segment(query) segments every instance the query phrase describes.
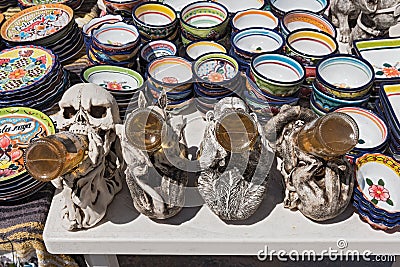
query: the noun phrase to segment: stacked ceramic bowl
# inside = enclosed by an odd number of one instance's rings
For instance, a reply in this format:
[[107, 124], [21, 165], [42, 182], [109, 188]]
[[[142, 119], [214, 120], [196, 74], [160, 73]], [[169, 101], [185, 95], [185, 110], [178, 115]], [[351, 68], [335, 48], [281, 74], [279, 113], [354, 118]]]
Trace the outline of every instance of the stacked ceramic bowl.
[[18, 107], [18, 108], [9, 107], [0, 109], [0, 125], [3, 125], [0, 134], [0, 202], [4, 203], [22, 199], [36, 192], [46, 184], [35, 179], [28, 174], [25, 169], [23, 160], [24, 152], [29, 143], [39, 137], [44, 137], [55, 133], [55, 128], [50, 118], [44, 114], [34, 109]]
[[400, 84], [396, 83], [390, 84], [386, 83], [381, 85], [381, 89], [379, 92], [379, 99], [376, 103], [376, 110], [379, 115], [384, 119], [390, 130], [389, 139], [389, 147], [388, 151], [392, 156], [398, 160], [400, 160], [400, 115], [398, 111], [400, 107], [399, 103], [400, 88]]
[[136, 68], [137, 64], [136, 60], [140, 45], [140, 36], [136, 27], [123, 22], [118, 22], [114, 23], [104, 23], [99, 28], [92, 30], [91, 41], [87, 53], [90, 62], [95, 65], [98, 64], [106, 64], [131, 68]]
[[185, 46], [194, 41], [204, 40], [215, 41], [222, 44], [226, 47], [229, 42], [228, 25], [229, 27], [229, 14], [226, 7], [216, 2], [199, 1], [188, 5], [183, 8], [180, 15], [181, 34], [182, 44]]
[[310, 99], [310, 105], [313, 111], [319, 115], [323, 115], [339, 107], [354, 106], [362, 107], [367, 105], [369, 99], [375, 76], [373, 68], [366, 60], [349, 55], [336, 54], [331, 56], [326, 57], [319, 62], [316, 67], [316, 77], [312, 84], [312, 93]]
[[48, 0], [44, 1], [30, 0], [18, 0], [18, 5], [22, 8], [27, 8], [42, 4], [47, 3], [53, 3], [64, 4], [70, 7], [75, 10], [79, 9], [83, 2], [83, 0]]
[[139, 5], [133, 10], [132, 15], [133, 19], [133, 23], [138, 29], [142, 38], [142, 42], [145, 43], [151, 40], [161, 40], [175, 41], [178, 37], [178, 26], [179, 26], [177, 14], [173, 8], [165, 4], [151, 2], [153, 3], [143, 3]]
[[156, 58], [162, 57], [165, 56], [176, 56], [178, 52], [178, 50], [175, 44], [169, 41], [161, 40], [156, 40], [148, 43], [147, 44], [142, 46], [140, 50], [139, 57], [140, 70], [143, 75], [146, 71], [147, 66], [150, 62]]
[[175, 56], [163, 56], [165, 57], [156, 58], [148, 64], [146, 75], [148, 79], [147, 82], [147, 95], [152, 101], [154, 103], [158, 100], [162, 91], [165, 91], [167, 96], [167, 109], [173, 112], [178, 113], [189, 107], [193, 101], [192, 63], [189, 61], [183, 58]]
[[144, 80], [140, 74], [130, 69], [108, 65], [89, 66], [81, 71], [81, 79], [83, 82], [92, 83], [102, 86], [114, 96], [118, 105], [121, 119], [124, 119], [126, 113], [136, 108], [137, 108], [137, 103], [139, 91], [143, 90]]
[[198, 58], [193, 65], [193, 72], [195, 79], [194, 89], [196, 98], [196, 105], [198, 110], [204, 114], [208, 111], [214, 108], [215, 103], [225, 97], [232, 96], [240, 96], [242, 88], [241, 75], [240, 77], [239, 65], [235, 59], [228, 55], [221, 53], [208, 53]]
[[233, 18], [230, 21], [231, 28], [233, 33], [237, 32], [241, 30], [252, 28], [256, 28], [260, 27], [274, 30], [278, 30], [279, 23], [279, 19], [275, 15], [269, 11], [254, 9], [250, 9], [238, 12], [237, 12]]
[[15, 106], [26, 106], [50, 113], [53, 108], [58, 105], [58, 102], [65, 90], [69, 85], [69, 77], [62, 67], [56, 55], [51, 50], [36, 46], [18, 46], [0, 52], [0, 108]]
[[60, 62], [64, 62], [76, 56], [81, 50], [83, 46], [83, 36], [74, 19], [73, 10], [68, 6], [60, 4], [46, 4], [28, 8], [14, 15], [3, 24], [1, 28], [1, 35], [8, 47], [31, 44], [45, 47], [52, 50], [58, 57]]
[[91, 42], [91, 35], [93, 30], [99, 28], [102, 24], [109, 23], [114, 23], [123, 21], [123, 18], [119, 15], [107, 15], [98, 18], [94, 18], [87, 23], [88, 24], [83, 25], [82, 29], [82, 33], [83, 35], [86, 48], [89, 49]]
[[316, 74], [316, 66], [319, 61], [325, 57], [338, 53], [338, 49], [339, 45], [335, 39], [327, 33], [311, 29], [299, 29], [293, 31], [287, 35], [286, 39], [285, 52], [288, 56], [294, 58], [304, 66], [306, 71], [306, 78], [301, 88], [300, 97], [309, 99], [312, 89], [312, 82], [314, 81]]
[[281, 18], [282, 17], [287, 13], [294, 10], [305, 10], [317, 13], [322, 15], [329, 5], [329, 1], [327, 0], [298, 0], [294, 3], [286, 0], [270, 0], [270, 7], [272, 12], [277, 16]]
[[355, 163], [356, 169], [356, 183], [354, 187], [353, 201], [353, 205], [361, 217], [374, 228], [384, 230], [389, 230], [400, 226], [400, 201], [398, 191], [400, 188], [400, 165], [397, 161], [386, 155], [375, 153], [371, 154], [365, 154], [358, 158]]
[[278, 53], [282, 52], [285, 42], [284, 38], [278, 33], [276, 31], [264, 28], [251, 28], [247, 29], [241, 30], [233, 34], [231, 38], [231, 48], [229, 54], [237, 60], [240, 66], [240, 71], [246, 71], [250, 66], [251, 59], [255, 56], [262, 53]]
[[277, 114], [283, 104], [294, 105], [299, 101], [298, 95], [300, 87], [305, 78], [305, 69], [299, 62], [285, 55], [264, 53], [254, 57], [251, 62], [250, 68], [246, 73], [246, 89], [243, 95], [247, 104], [257, 115], [261, 121], [265, 121], [269, 119], [271, 115]]
[[194, 61], [201, 56], [205, 54], [214, 52], [215, 53], [225, 53], [227, 52], [226, 48], [222, 45], [213, 41], [195, 41], [188, 44], [185, 50], [185, 58], [189, 60]]
[[126, 19], [131, 19], [131, 14], [133, 9], [138, 5], [145, 2], [148, 2], [148, 0], [100, 0], [104, 5], [108, 14], [119, 15], [123, 16]]

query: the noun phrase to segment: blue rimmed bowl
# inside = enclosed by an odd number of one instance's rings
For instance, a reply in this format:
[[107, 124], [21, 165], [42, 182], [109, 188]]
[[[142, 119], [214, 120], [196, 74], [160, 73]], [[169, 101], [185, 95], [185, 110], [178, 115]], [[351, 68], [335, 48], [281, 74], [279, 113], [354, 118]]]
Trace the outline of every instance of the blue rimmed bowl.
[[234, 52], [237, 56], [246, 61], [250, 62], [252, 57], [258, 54], [267, 52], [272, 53], [280, 53], [285, 43], [285, 41], [282, 35], [272, 30], [265, 28], [252, 28], [239, 31], [233, 34], [231, 38], [231, 44]]
[[316, 69], [316, 73], [315, 86], [321, 91], [334, 97], [344, 99], [358, 99], [363, 97], [369, 93], [373, 87], [374, 80], [375, 76], [373, 68], [369, 62], [361, 58], [358, 58], [354, 56], [341, 54], [328, 56], [318, 62]]
[[215, 53], [225, 53], [227, 52], [226, 48], [222, 45], [216, 42], [212, 41], [195, 41], [190, 43], [186, 46], [185, 53], [185, 57], [189, 60], [195, 60], [199, 57], [205, 54], [214, 52]]
[[90, 42], [92, 31], [95, 29], [99, 28], [102, 24], [109, 23], [114, 23], [122, 21], [124, 19], [119, 15], [107, 15], [98, 18], [94, 18], [87, 23], [88, 24], [83, 25], [82, 30], [86, 46], [90, 45], [91, 40]]
[[326, 9], [328, 8], [329, 4], [329, 0], [298, 0], [294, 1], [286, 0], [270, 0], [270, 6], [271, 10], [274, 14], [280, 18], [284, 16], [287, 13], [294, 10], [305, 10], [314, 12], [319, 14], [323, 14]]
[[279, 25], [279, 20], [272, 12], [264, 10], [254, 9], [250, 9], [242, 11], [235, 14], [235, 15], [230, 22], [233, 34], [237, 31], [256, 27], [261, 27], [270, 29], [277, 30]]
[[152, 61], [153, 59], [165, 56], [176, 56], [178, 51], [178, 50], [175, 44], [169, 41], [163, 40], [157, 40], [149, 42], [145, 45], [142, 46], [139, 53], [139, 60], [142, 72], [145, 72], [146, 67], [148, 63]]
[[299, 89], [305, 78], [305, 69], [299, 62], [287, 56], [278, 54], [261, 54], [252, 58], [250, 69], [250, 77], [257, 85], [261, 90], [273, 95], [284, 97], [285, 96], [290, 96], [296, 93]]
[[92, 30], [92, 41], [97, 47], [110, 52], [115, 52], [130, 51], [134, 49], [139, 46], [140, 42], [140, 37], [138, 29], [135, 26], [127, 24], [124, 22], [118, 22], [114, 23], [108, 23], [102, 24], [99, 28]]

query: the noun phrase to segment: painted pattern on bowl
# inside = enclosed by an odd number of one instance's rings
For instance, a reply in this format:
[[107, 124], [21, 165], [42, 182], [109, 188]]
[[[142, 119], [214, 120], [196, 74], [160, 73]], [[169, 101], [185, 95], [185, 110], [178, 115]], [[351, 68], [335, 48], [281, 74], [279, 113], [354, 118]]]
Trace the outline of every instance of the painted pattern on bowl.
[[295, 10], [285, 14], [283, 18], [280, 21], [280, 26], [282, 34], [286, 36], [291, 32], [295, 30], [302, 29], [313, 29], [325, 32], [335, 38], [336, 38], [336, 29], [330, 21], [322, 15], [320, 15], [310, 11]]
[[279, 23], [279, 19], [275, 16], [274, 16], [272, 12], [263, 10], [251, 9], [236, 13], [236, 15], [232, 18], [231, 23], [233, 33], [234, 32], [245, 29], [257, 27], [261, 27], [271, 29], [277, 29]]
[[59, 4], [47, 4], [45, 5], [35, 6], [24, 10], [14, 15], [3, 24], [1, 28], [1, 35], [4, 40], [18, 42], [35, 41], [55, 34], [68, 25], [73, 20], [73, 10], [67, 6]]
[[234, 59], [227, 55], [216, 53], [211, 53], [201, 57], [195, 62], [194, 67], [194, 71], [198, 78], [202, 80], [207, 81], [213, 83], [220, 83], [225, 81], [229, 81], [233, 79], [237, 76], [238, 72], [238, 64]]
[[132, 25], [129, 25], [123, 22], [119, 22], [110, 24], [108, 23], [102, 25], [97, 29], [93, 30], [93, 38], [95, 43], [103, 48], [111, 47], [117, 50], [123, 50], [124, 46], [125, 47], [137, 46], [136, 45], [139, 39], [139, 33], [136, 27]]
[[177, 49], [174, 43], [167, 41], [161, 40], [157, 40], [159, 41], [153, 41], [142, 47], [140, 54], [141, 58], [145, 60], [147, 62], [149, 62], [156, 58], [169, 55], [172, 56], [176, 55], [177, 51]]

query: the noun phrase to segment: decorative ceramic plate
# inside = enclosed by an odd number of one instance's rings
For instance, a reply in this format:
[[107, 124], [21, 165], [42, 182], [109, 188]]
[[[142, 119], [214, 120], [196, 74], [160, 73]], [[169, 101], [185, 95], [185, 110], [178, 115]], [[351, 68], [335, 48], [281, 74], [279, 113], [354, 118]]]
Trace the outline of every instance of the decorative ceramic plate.
[[48, 4], [44, 5], [39, 5], [24, 10], [16, 14], [6, 21], [1, 28], [1, 37], [7, 41], [18, 42], [35, 41], [53, 35], [68, 25], [73, 18], [73, 11], [70, 7], [60, 4]]
[[400, 38], [390, 38], [386, 39], [377, 39], [354, 41], [354, 48], [357, 54], [361, 57], [368, 61], [373, 67], [375, 72], [375, 78], [377, 81], [400, 80]]
[[53, 71], [56, 60], [55, 55], [49, 50], [35, 46], [17, 46], [0, 52], [0, 96], [2, 92], [13, 91], [24, 88], [43, 80], [49, 76]]
[[386, 124], [380, 118], [370, 111], [362, 108], [354, 107], [344, 107], [336, 110], [336, 112], [340, 112], [345, 113], [353, 118], [356, 122], [359, 129], [359, 138], [358, 143], [355, 148], [363, 150], [368, 149], [372, 149], [380, 147], [386, 142], [388, 135], [388, 130]]
[[55, 133], [55, 128], [53, 123], [49, 117], [41, 112], [30, 108], [17, 107], [15, 108], [6, 108], [0, 109], [0, 181], [8, 180], [25, 174], [26, 172], [23, 161], [23, 153], [30, 142], [35, 139]]

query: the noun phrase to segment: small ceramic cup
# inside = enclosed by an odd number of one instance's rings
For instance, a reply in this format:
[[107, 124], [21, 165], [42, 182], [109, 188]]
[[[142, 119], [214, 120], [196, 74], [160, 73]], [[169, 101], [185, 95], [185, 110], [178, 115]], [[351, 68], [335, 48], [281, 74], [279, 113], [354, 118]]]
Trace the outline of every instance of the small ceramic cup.
[[287, 13], [294, 10], [303, 10], [310, 11], [314, 12], [318, 14], [323, 14], [326, 9], [328, 8], [329, 4], [329, 0], [296, 0], [295, 2], [291, 1], [283, 0], [270, 0], [270, 6], [271, 10], [274, 14], [280, 18], [281, 18]]
[[139, 5], [133, 10], [132, 15], [134, 24], [138, 29], [141, 35], [145, 38], [151, 40], [165, 39], [167, 37], [171, 35], [176, 31], [178, 24], [177, 14], [173, 8], [165, 4], [159, 3], [153, 3], [146, 2]]
[[228, 23], [229, 23], [229, 16], [228, 11], [226, 7], [216, 2], [199, 1], [199, 2], [189, 4], [183, 8], [181, 12], [180, 19], [181, 28], [184, 33], [186, 38], [192, 41], [195, 41], [201, 39], [217, 40], [226, 35]]
[[330, 35], [334, 38], [336, 38], [336, 29], [334, 25], [324, 15], [320, 15], [316, 13], [310, 11], [302, 10], [294, 10], [285, 14], [280, 21], [280, 29], [283, 36], [285, 37], [291, 32], [298, 29], [314, 29], [325, 32]]
[[232, 35], [231, 40], [231, 44], [234, 52], [237, 56], [246, 61], [250, 62], [252, 57], [258, 54], [267, 52], [272, 53], [281, 53], [285, 42], [283, 37], [278, 33], [272, 30], [264, 28], [252, 28], [243, 30], [242, 30]]
[[224, 90], [227, 88], [234, 88], [238, 83], [238, 77], [240, 76], [239, 65], [235, 59], [228, 55], [221, 53], [208, 53], [198, 58], [193, 65], [193, 73], [197, 83], [199, 83], [200, 86], [211, 89], [216, 89], [220, 88]]
[[177, 48], [175, 44], [169, 41], [161, 40], [154, 40], [156, 41], [152, 41], [141, 47], [139, 54], [139, 60], [142, 72], [144, 73], [146, 68], [147, 64], [153, 60], [153, 59], [165, 56], [176, 56], [177, 54]]
[[290, 96], [296, 93], [305, 79], [305, 69], [299, 62], [285, 55], [264, 53], [254, 57], [251, 61], [250, 68], [250, 77], [257, 85], [260, 89], [270, 94], [284, 97], [285, 96]]
[[152, 85], [160, 90], [171, 91], [183, 91], [188, 89], [191, 87], [193, 74], [192, 73], [192, 66], [191, 62], [183, 58], [175, 56], [163, 56], [165, 57], [156, 58], [148, 64], [146, 73], [149, 77], [149, 81]]
[[373, 86], [375, 75], [372, 65], [367, 61], [361, 58], [345, 54], [337, 54], [335, 55], [328, 56], [317, 63], [316, 70], [316, 78], [314, 82], [316, 87], [321, 91], [336, 98], [345, 99], [357, 99], [363, 97], [369, 93]]
[[222, 45], [213, 41], [194, 41], [196, 42], [191, 42], [186, 48], [185, 53], [185, 57], [189, 60], [195, 60], [199, 57], [205, 54], [213, 52], [222, 53], [227, 53], [226, 48]]
[[294, 58], [300, 62], [304, 66], [306, 70], [306, 83], [309, 84], [314, 80], [316, 73], [316, 66], [319, 61], [325, 57], [338, 53], [338, 44], [336, 40], [331, 36], [326, 33], [315, 30], [309, 29], [300, 29], [292, 32], [287, 36], [286, 40], [285, 53], [289, 56]]
[[248, 9], [250, 10], [241, 11], [235, 14], [235, 15], [230, 21], [232, 32], [233, 33], [237, 32], [241, 30], [257, 27], [268, 28], [268, 29], [277, 30], [279, 25], [279, 20], [272, 12], [268, 11], [261, 10], [255, 9]]

